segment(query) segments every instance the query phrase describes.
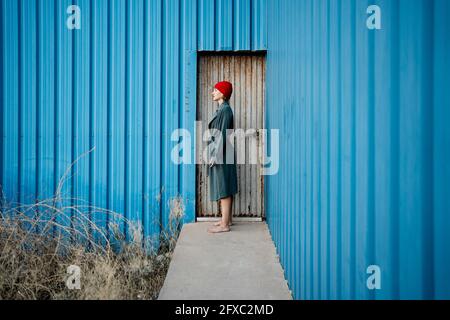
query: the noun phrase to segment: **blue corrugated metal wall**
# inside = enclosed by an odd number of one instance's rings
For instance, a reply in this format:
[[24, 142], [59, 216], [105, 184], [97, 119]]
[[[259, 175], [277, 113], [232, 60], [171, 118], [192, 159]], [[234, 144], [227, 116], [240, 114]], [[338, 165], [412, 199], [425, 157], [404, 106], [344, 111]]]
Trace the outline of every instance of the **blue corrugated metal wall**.
[[[450, 66], [449, 23], [450, 1], [446, 0], [309, 0], [287, 1], [269, 0], [268, 5], [267, 128], [280, 128], [280, 174], [266, 178], [266, 208], [269, 225], [290, 285], [296, 298], [309, 299], [361, 299], [450, 298], [450, 201], [448, 195], [450, 188], [450, 133], [448, 123], [450, 116]], [[366, 29], [367, 7], [374, 4], [379, 5], [382, 13], [382, 30]], [[366, 285], [368, 265], [378, 265], [381, 269], [381, 290], [369, 291]]]
[[[77, 161], [63, 190], [64, 196], [122, 213], [129, 219], [142, 221], [147, 235], [158, 233], [160, 224], [166, 225], [169, 211], [168, 200], [177, 195], [184, 197], [186, 208], [186, 221], [193, 221], [195, 213], [195, 165], [177, 166], [170, 161], [171, 152], [176, 142], [171, 141], [172, 131], [177, 128], [187, 128], [195, 139], [197, 50], [225, 51], [266, 50], [266, 19], [265, 0], [67, 0], [0, 0], [1, 41], [0, 118], [1, 122], [0, 169], [0, 183], [8, 201], [29, 203], [52, 196], [60, 178], [71, 163], [94, 147], [94, 151]], [[73, 3], [81, 8], [81, 30], [66, 29], [67, 9]], [[191, 154], [195, 155], [193, 142]]]

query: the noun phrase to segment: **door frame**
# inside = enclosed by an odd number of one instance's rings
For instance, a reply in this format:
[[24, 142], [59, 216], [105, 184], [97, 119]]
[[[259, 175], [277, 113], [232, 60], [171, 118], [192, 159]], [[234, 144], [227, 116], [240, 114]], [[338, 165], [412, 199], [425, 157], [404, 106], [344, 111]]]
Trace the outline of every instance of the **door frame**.
[[[185, 103], [189, 103], [195, 106], [194, 110], [194, 124], [197, 119], [198, 86], [199, 80], [199, 61], [202, 57], [209, 56], [259, 56], [265, 58], [265, 68], [266, 80], [267, 78], [267, 50], [247, 51], [192, 51], [196, 54], [188, 55], [190, 58], [186, 65], [191, 66], [196, 65], [191, 69], [190, 76], [187, 80], [192, 82], [193, 86], [185, 89], [188, 95], [186, 95]], [[197, 165], [194, 164], [193, 172], [194, 178], [193, 211], [193, 217], [195, 222], [203, 222], [216, 221], [220, 219], [216, 217], [198, 217], [197, 214], [198, 210], [197, 191]], [[233, 217], [233, 221], [242, 222], [258, 222], [265, 221], [266, 217], [265, 207], [265, 202], [266, 198], [264, 184], [265, 186], [264, 178], [263, 176], [262, 187], [263, 192], [262, 196], [264, 201], [263, 210], [260, 217]], [[266, 124], [267, 122], [265, 117], [266, 113], [267, 95], [267, 86], [265, 86], [264, 95], [264, 99], [265, 103], [263, 111], [263, 129], [266, 129]], [[196, 157], [197, 148], [196, 135], [195, 133], [194, 143], [192, 144], [193, 156]], [[192, 74], [193, 69], [195, 69], [195, 78]], [[185, 82], [187, 87], [189, 82]]]

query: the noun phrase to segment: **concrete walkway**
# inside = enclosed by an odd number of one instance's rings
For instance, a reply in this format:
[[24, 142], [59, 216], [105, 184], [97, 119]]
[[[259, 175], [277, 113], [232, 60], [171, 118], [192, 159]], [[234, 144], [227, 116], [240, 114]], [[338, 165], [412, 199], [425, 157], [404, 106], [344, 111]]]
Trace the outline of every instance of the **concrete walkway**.
[[231, 227], [232, 231], [228, 233], [214, 234], [207, 233], [207, 229], [212, 223], [203, 222], [184, 225], [177, 243], [165, 282], [159, 296], [159, 300], [191, 300], [195, 299], [218, 300], [241, 300], [250, 299], [273, 300], [287, 300], [292, 298], [283, 274], [282, 268], [277, 257], [274, 245], [265, 222], [237, 222]]

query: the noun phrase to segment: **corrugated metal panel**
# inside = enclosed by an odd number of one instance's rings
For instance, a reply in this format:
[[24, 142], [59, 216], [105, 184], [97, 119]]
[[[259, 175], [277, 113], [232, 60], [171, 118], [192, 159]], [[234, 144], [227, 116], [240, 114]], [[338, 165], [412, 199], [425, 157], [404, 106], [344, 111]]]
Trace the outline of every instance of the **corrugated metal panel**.
[[198, 51], [238, 51], [245, 50], [258, 51], [267, 49], [267, 37], [266, 4], [267, 0], [198, 0]]
[[[234, 32], [234, 25], [251, 26], [253, 20], [258, 19], [258, 27], [264, 28], [265, 20], [262, 4], [258, 10], [236, 10], [235, 1], [220, 0], [198, 1], [178, 0], [0, 0], [1, 41], [0, 114], [1, 125], [0, 164], [0, 183], [8, 201], [32, 202], [52, 196], [60, 178], [70, 164], [85, 154], [75, 165], [62, 191], [74, 204], [87, 202], [125, 214], [127, 218], [143, 222], [146, 235], [156, 234], [167, 223], [170, 199], [178, 195], [184, 197], [186, 208], [185, 221], [193, 221], [195, 217], [195, 164], [176, 166], [170, 159], [175, 142], [171, 140], [172, 130], [182, 127], [194, 133], [196, 110], [197, 49], [220, 50], [264, 50], [264, 33], [258, 30], [251, 30], [255, 36], [242, 37]], [[66, 23], [68, 16], [66, 10], [73, 3], [81, 8], [81, 30], [67, 30]], [[107, 223], [104, 217], [93, 212], [93, 217], [101, 226]], [[251, 9], [252, 0], [245, 4]], [[195, 155], [195, 143], [191, 153]], [[250, 27], [245, 33], [250, 36]]]
[[[202, 154], [207, 144], [202, 138], [209, 122], [217, 108], [217, 103], [212, 100], [210, 94], [215, 83], [223, 80], [227, 80], [233, 83], [233, 94], [230, 100], [230, 105], [233, 109], [235, 130], [241, 129], [245, 132], [250, 129], [258, 130], [263, 129], [263, 124], [265, 96], [264, 86], [265, 80], [265, 57], [260, 55], [253, 56], [243, 55], [224, 56], [220, 55], [200, 56], [199, 71], [197, 120], [202, 122], [202, 131], [197, 132], [197, 147], [196, 156], [198, 161], [202, 161]], [[249, 164], [252, 141], [255, 141], [258, 152], [257, 157], [261, 157], [260, 150], [260, 138], [255, 130], [255, 136], [246, 138], [244, 151], [246, 164], [237, 164], [238, 182], [238, 194], [234, 197], [233, 206], [233, 215], [237, 217], [263, 217], [263, 177], [261, 173], [261, 166], [257, 164]], [[198, 164], [197, 169], [197, 216], [202, 217], [214, 217], [219, 216], [219, 208], [209, 200], [210, 187], [206, 164]], [[236, 154], [238, 159], [240, 150], [236, 146]]]
[[450, 95], [448, 89], [448, 83], [450, 83], [450, 58], [450, 43], [447, 39], [450, 28], [450, 23], [447, 13], [450, 12], [450, 1], [444, 0], [436, 0], [434, 6], [434, 24], [433, 28], [434, 35], [433, 39], [434, 43], [433, 58], [435, 71], [433, 80], [434, 92], [433, 100], [434, 104], [433, 113], [433, 125], [434, 129], [433, 134], [433, 183], [434, 199], [433, 208], [435, 213], [434, 218], [434, 236], [433, 240], [435, 253], [433, 257], [435, 298], [450, 298], [449, 277], [448, 272], [450, 264], [450, 256], [448, 243], [450, 243], [450, 198], [447, 193], [450, 188], [450, 127], [447, 120], [450, 118]]
[[[268, 2], [267, 112], [266, 127], [280, 129], [280, 169], [278, 175], [266, 177], [266, 212], [271, 232], [278, 249], [287, 278], [296, 298], [309, 299], [341, 299], [450, 298], [450, 218], [450, 202], [445, 194], [450, 188], [449, 150], [450, 134], [445, 123], [450, 117], [449, 93], [444, 90], [448, 82], [450, 49], [446, 36], [450, 27], [446, 14], [450, 11], [450, 2], [445, 0], [379, 0], [375, 1], [355, 0], [334, 1], [330, 0], [272, 1]], [[382, 30], [371, 31], [366, 28], [366, 8], [374, 3], [382, 9]], [[367, 290], [368, 265], [379, 265], [382, 273], [381, 290]]]

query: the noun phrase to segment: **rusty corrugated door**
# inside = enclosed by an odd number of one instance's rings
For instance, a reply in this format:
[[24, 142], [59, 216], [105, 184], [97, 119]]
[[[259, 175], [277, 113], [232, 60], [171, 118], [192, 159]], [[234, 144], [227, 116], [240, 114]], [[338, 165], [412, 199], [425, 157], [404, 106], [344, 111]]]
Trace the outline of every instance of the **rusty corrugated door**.
[[[202, 122], [202, 130], [197, 131], [197, 141], [196, 156], [199, 161], [206, 143], [202, 141], [202, 135], [207, 128], [207, 124], [217, 108], [217, 102], [213, 101], [210, 94], [215, 83], [224, 80], [230, 81], [233, 85], [234, 89], [230, 104], [234, 114], [234, 121], [235, 129], [242, 129], [250, 134], [249, 129], [256, 129], [256, 133], [253, 137], [257, 144], [257, 150], [258, 164], [249, 164], [249, 154], [251, 146], [251, 135], [246, 139], [245, 148], [245, 164], [238, 164], [238, 194], [234, 197], [233, 210], [233, 217], [264, 217], [263, 177], [260, 173], [262, 152], [260, 147], [262, 135], [260, 131], [263, 127], [264, 123], [265, 87], [265, 57], [258, 55], [254, 56], [240, 55], [227, 56], [221, 55], [199, 57], [198, 73], [198, 97], [197, 120]], [[207, 168], [205, 164], [197, 164], [197, 217], [215, 217], [220, 216], [220, 210], [215, 202], [209, 201], [209, 178], [207, 174]], [[236, 147], [237, 156], [239, 157], [239, 151]]]

